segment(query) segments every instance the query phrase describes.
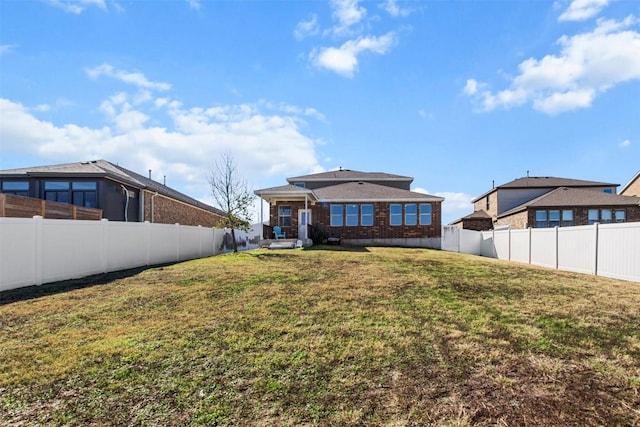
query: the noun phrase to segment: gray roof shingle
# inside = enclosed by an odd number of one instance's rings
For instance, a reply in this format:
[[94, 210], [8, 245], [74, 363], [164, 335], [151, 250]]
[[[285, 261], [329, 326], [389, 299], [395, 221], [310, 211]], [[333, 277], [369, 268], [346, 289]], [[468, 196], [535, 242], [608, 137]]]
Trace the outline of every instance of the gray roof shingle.
[[339, 180], [348, 181], [405, 181], [412, 182], [414, 178], [405, 176], [391, 174], [380, 172], [364, 172], [345, 169], [340, 170], [287, 178], [287, 181], [291, 183], [296, 182], [325, 181], [335, 181]]
[[314, 192], [320, 201], [382, 201], [386, 202], [401, 201], [411, 201], [442, 202], [444, 198], [430, 195], [367, 182], [349, 182], [321, 188], [314, 190]]
[[98, 177], [109, 178], [125, 184], [131, 185], [140, 189], [146, 189], [200, 208], [223, 216], [227, 215], [223, 211], [207, 204], [201, 202], [167, 186], [162, 184], [142, 175], [105, 160], [95, 160], [91, 161], [87, 161], [54, 165], [39, 166], [26, 168], [10, 169], [0, 171], [0, 177], [40, 176], [47, 177]]
[[541, 208], [585, 207], [618, 207], [640, 205], [640, 197], [624, 196], [591, 190], [579, 189], [574, 188], [560, 187], [530, 201], [516, 207], [499, 215], [498, 218], [510, 215], [526, 209], [530, 207]]

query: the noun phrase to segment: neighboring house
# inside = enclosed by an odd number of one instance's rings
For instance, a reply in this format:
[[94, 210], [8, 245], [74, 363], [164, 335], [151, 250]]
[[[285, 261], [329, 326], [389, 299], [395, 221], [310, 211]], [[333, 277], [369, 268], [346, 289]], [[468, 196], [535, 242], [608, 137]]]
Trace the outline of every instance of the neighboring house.
[[[491, 189], [472, 201], [474, 208], [474, 213], [455, 222], [465, 228], [465, 218], [479, 218], [485, 215], [491, 218], [492, 225], [508, 225], [513, 228], [543, 227], [584, 225], [596, 222], [604, 223], [615, 222], [640, 221], [639, 198], [616, 195], [618, 184], [553, 177], [523, 177]], [[492, 229], [487, 221], [485, 229]], [[478, 224], [477, 220], [472, 224]]]
[[149, 222], [188, 225], [215, 226], [225, 213], [144, 176], [104, 160], [5, 170], [0, 170], [0, 192], [49, 201], [61, 202], [79, 206], [102, 209], [103, 218], [113, 221]]
[[451, 225], [455, 225], [461, 228], [465, 229], [478, 231], [489, 230], [493, 228], [493, 219], [483, 210], [479, 210], [474, 212], [451, 223]]
[[[308, 242], [310, 238], [310, 225], [322, 230], [347, 244], [364, 245], [389, 245], [440, 248], [441, 238], [441, 205], [444, 198], [410, 191], [413, 178], [385, 173], [363, 172], [342, 169], [334, 171], [288, 178], [288, 185], [258, 190], [254, 193], [269, 203], [269, 223], [273, 226], [279, 226], [288, 238], [298, 239]], [[270, 233], [265, 238], [273, 237]]]
[[619, 194], [627, 196], [635, 196], [640, 197], [640, 170], [634, 177], [623, 187]]

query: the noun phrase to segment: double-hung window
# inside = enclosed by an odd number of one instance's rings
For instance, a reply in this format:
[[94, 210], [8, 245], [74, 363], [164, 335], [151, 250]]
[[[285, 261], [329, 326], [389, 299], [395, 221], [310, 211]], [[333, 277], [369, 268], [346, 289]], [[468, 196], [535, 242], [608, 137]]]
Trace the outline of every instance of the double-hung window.
[[432, 205], [430, 204], [420, 204], [419, 209], [420, 209], [420, 213], [419, 220], [420, 225], [431, 225], [432, 223]]
[[626, 220], [626, 213], [624, 209], [619, 209], [614, 211], [615, 222], [619, 223], [627, 221]]
[[279, 206], [278, 211], [278, 225], [281, 227], [289, 227], [291, 226], [291, 222], [292, 210], [290, 206]]
[[603, 209], [600, 211], [601, 221], [603, 223], [609, 223], [613, 222], [613, 217], [612, 210], [610, 209]]
[[402, 205], [400, 204], [391, 204], [390, 207], [390, 225], [393, 226], [398, 226], [402, 225]]
[[547, 227], [547, 211], [545, 210], [536, 210], [535, 213], [535, 228], [543, 228]]
[[572, 210], [563, 210], [562, 213], [562, 220], [561, 225], [564, 226], [571, 226], [575, 225], [574, 218], [574, 211]]
[[343, 226], [343, 205], [336, 204], [332, 204], [331, 206], [330, 204], [330, 226], [334, 227], [338, 227]]
[[561, 218], [559, 210], [550, 210], [548, 213], [548, 227], [554, 228], [552, 227], [560, 226], [560, 218]]
[[374, 224], [374, 206], [371, 204], [365, 204], [361, 205], [361, 225], [364, 226], [373, 226]]
[[412, 226], [418, 225], [417, 224], [417, 205], [415, 204], [405, 204], [405, 225]]
[[346, 207], [346, 226], [358, 226], [359, 212], [359, 208], [357, 204], [347, 204]]

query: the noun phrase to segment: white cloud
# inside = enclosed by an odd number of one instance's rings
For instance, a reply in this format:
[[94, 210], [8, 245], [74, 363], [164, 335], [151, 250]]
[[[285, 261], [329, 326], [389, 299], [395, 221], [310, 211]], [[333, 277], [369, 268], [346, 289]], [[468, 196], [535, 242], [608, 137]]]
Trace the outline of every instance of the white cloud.
[[621, 21], [599, 19], [593, 31], [570, 36], [563, 36], [557, 42], [561, 49], [558, 54], [545, 56], [541, 59], [530, 58], [519, 64], [519, 75], [511, 79], [510, 87], [498, 92], [490, 92], [487, 85], [472, 79], [467, 80], [463, 92], [479, 101], [482, 110], [489, 111], [499, 107], [507, 109], [527, 103], [531, 103], [534, 109], [549, 114], [555, 114], [591, 106], [596, 97], [619, 84], [634, 80], [640, 80], [640, 33], [632, 28], [638, 25], [638, 20], [631, 16]]
[[360, 37], [354, 40], [350, 40], [346, 42], [338, 48], [330, 47], [312, 51], [310, 55], [313, 64], [319, 67], [325, 68], [346, 77], [352, 77], [358, 69], [358, 56], [366, 52], [373, 52], [381, 55], [387, 53], [396, 42], [396, 37], [395, 33], [391, 32], [379, 37], [372, 36], [368, 37]]
[[367, 12], [365, 8], [359, 6], [359, 0], [331, 0], [330, 5], [332, 9], [332, 17], [338, 23], [331, 29], [334, 35], [340, 36], [348, 33], [351, 27], [360, 22], [365, 17]]
[[93, 79], [96, 79], [102, 76], [113, 78], [129, 84], [137, 86], [141, 88], [157, 90], [163, 91], [171, 89], [171, 84], [160, 82], [153, 82], [147, 79], [142, 73], [119, 70], [108, 64], [103, 64], [96, 67], [85, 70], [88, 76]]
[[107, 8], [105, 0], [46, 0], [46, 2], [52, 6], [59, 8], [69, 13], [80, 14], [89, 7], [94, 6], [101, 8], [101, 9], [106, 10]]
[[195, 9], [193, 10], [198, 10], [202, 7], [201, 6], [200, 0], [186, 0], [190, 8]]
[[317, 20], [317, 15], [313, 14], [307, 21], [300, 21], [296, 26], [293, 33], [295, 38], [299, 40], [309, 36], [313, 36], [319, 34], [319, 28]]
[[71, 123], [61, 125], [37, 118], [26, 106], [0, 97], [0, 109], [4, 117], [0, 124], [0, 135], [4, 152], [41, 158], [43, 162], [55, 163], [103, 158], [140, 172], [151, 168], [157, 176], [167, 175], [171, 186], [196, 198], [205, 200], [209, 193], [207, 178], [215, 160], [225, 151], [232, 152], [247, 180], [257, 184], [271, 177], [279, 177], [283, 174], [305, 173], [319, 168], [315, 150], [316, 142], [301, 131], [306, 119], [322, 115], [312, 108], [289, 108], [289, 113], [283, 112], [282, 104], [273, 103], [278, 111], [274, 112], [264, 103], [185, 108], [180, 102], [168, 98], [150, 99], [140, 104], [134, 104], [139, 94], [120, 92], [101, 102], [99, 110], [105, 114], [105, 126], [91, 127]]
[[397, 17], [405, 17], [411, 14], [412, 10], [407, 8], [403, 8], [399, 7], [396, 0], [386, 0], [378, 6], [387, 12], [392, 16]]
[[627, 148], [631, 146], [631, 141], [627, 139], [618, 144], [620, 148]]
[[465, 193], [459, 192], [437, 192], [432, 194], [428, 190], [418, 187], [411, 190], [423, 194], [431, 194], [445, 199], [442, 206], [443, 225], [469, 214], [473, 207], [471, 201], [474, 197]]
[[601, 10], [608, 6], [610, 0], [573, 0], [567, 9], [559, 16], [559, 21], [582, 21], [593, 17], [599, 14]]
[[477, 93], [478, 89], [478, 82], [474, 79], [468, 79], [465, 86], [463, 90], [464, 93], [468, 95], [474, 95]]

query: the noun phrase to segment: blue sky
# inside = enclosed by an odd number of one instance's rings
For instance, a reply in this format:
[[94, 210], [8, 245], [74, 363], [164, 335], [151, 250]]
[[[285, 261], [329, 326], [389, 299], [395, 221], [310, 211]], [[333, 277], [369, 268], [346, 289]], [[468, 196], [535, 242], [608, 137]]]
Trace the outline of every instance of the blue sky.
[[640, 168], [640, 2], [603, 0], [545, 1], [334, 1], [80, 0], [0, 0], [0, 170], [102, 158], [144, 174], [151, 168], [153, 178], [208, 203], [213, 203], [206, 179], [223, 152], [231, 152], [250, 186], [257, 189], [285, 184], [285, 177], [342, 168], [414, 176], [413, 189], [445, 197], [443, 219], [446, 223], [473, 211], [469, 201], [492, 187], [523, 176], [555, 176], [625, 184]]

